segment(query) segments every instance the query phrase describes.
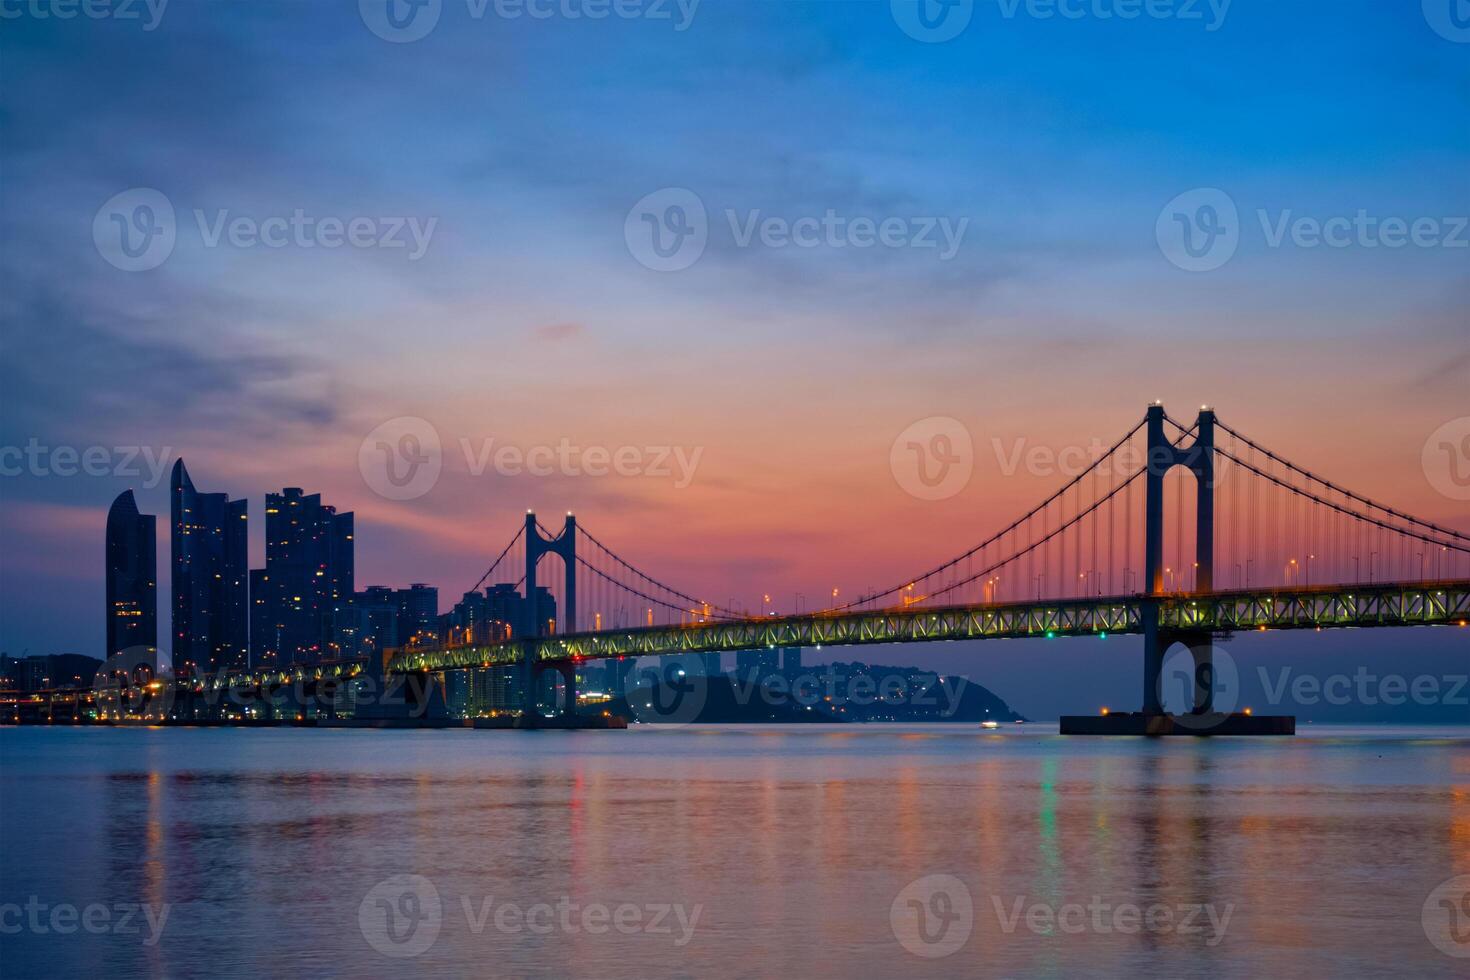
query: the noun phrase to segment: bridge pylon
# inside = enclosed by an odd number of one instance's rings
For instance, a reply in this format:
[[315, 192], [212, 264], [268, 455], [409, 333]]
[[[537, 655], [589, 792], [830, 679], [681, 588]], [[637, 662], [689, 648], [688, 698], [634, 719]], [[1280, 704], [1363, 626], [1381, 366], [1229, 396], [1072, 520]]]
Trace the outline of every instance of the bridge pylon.
[[1169, 648], [1177, 642], [1189, 647], [1193, 660], [1194, 679], [1193, 714], [1204, 714], [1213, 710], [1213, 637], [1209, 631], [1163, 630], [1159, 624], [1159, 600], [1166, 595], [1164, 550], [1165, 478], [1174, 467], [1184, 467], [1194, 475], [1196, 484], [1195, 589], [1204, 593], [1213, 589], [1215, 452], [1216, 414], [1207, 407], [1200, 410], [1194, 429], [1194, 442], [1188, 446], [1175, 444], [1165, 432], [1166, 413], [1161, 402], [1150, 405], [1146, 414], [1147, 462], [1145, 517], [1145, 576], [1148, 592], [1142, 607], [1144, 638], [1144, 715], [1164, 715], [1161, 685], [1164, 657]]
[[[537, 598], [537, 572], [540, 558], [553, 553], [562, 559], [564, 570], [562, 605], [557, 617], [556, 633], [575, 633], [577, 628], [576, 559], [577, 526], [575, 516], [568, 511], [563, 529], [557, 536], [551, 537], [543, 533], [533, 510], [527, 510], [525, 532], [526, 566], [524, 584], [523, 622], [518, 624], [520, 636], [526, 639], [540, 639], [550, 634], [549, 623], [542, 617]], [[529, 651], [521, 661], [520, 672], [524, 723], [533, 728], [537, 722], [536, 697], [540, 677], [545, 670], [555, 670], [562, 675], [566, 699], [563, 709], [564, 716], [574, 715], [576, 706], [575, 670], [568, 665], [541, 665]]]

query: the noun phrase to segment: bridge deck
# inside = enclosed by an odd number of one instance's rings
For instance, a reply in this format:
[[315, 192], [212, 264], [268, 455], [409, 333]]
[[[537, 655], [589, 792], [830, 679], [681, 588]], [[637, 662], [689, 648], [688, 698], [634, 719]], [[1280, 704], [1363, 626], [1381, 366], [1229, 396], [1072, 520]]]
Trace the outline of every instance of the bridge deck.
[[430, 671], [511, 664], [528, 655], [544, 661], [738, 651], [775, 646], [837, 646], [887, 643], [1141, 634], [1145, 604], [1157, 602], [1161, 628], [1226, 632], [1249, 630], [1371, 628], [1443, 625], [1463, 627], [1470, 618], [1470, 581], [1458, 581], [1180, 594], [1151, 598], [1140, 595], [1083, 599], [827, 614], [584, 633], [486, 645], [400, 652], [389, 665], [393, 671]]

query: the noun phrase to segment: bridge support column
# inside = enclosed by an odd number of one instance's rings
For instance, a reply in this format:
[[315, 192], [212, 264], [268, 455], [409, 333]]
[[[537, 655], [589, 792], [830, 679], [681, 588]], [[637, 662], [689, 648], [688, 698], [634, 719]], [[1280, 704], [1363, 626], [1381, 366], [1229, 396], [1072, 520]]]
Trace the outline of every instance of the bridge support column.
[[1162, 672], [1164, 655], [1169, 643], [1159, 629], [1159, 611], [1157, 602], [1145, 600], [1142, 605], [1142, 615], [1144, 635], [1143, 715], [1160, 715], [1164, 713], [1162, 698]]
[[539, 697], [544, 688], [547, 675], [552, 674], [558, 675], [562, 681], [563, 697], [560, 703], [553, 703], [554, 712], [560, 719], [569, 720], [575, 717], [577, 700], [576, 663], [569, 661], [536, 664], [532, 669], [529, 690], [531, 697], [523, 704], [523, 715], [528, 721], [525, 727], [533, 727], [540, 722]]
[[1167, 651], [1177, 644], [1188, 648], [1192, 662], [1189, 713], [1204, 714], [1214, 711], [1214, 698], [1213, 635], [1206, 631], [1187, 631], [1158, 628], [1156, 607], [1151, 614], [1145, 606], [1145, 682], [1144, 715], [1165, 715], [1163, 666]]
[[1213, 641], [1208, 633], [1189, 641], [1189, 648], [1193, 662], [1193, 675], [1194, 679], [1192, 713], [1198, 715], [1211, 713], [1214, 709], [1214, 686]]
[[577, 693], [576, 680], [576, 664], [571, 662], [557, 664], [557, 670], [562, 675], [565, 698], [559, 713], [563, 718], [572, 719], [576, 714]]

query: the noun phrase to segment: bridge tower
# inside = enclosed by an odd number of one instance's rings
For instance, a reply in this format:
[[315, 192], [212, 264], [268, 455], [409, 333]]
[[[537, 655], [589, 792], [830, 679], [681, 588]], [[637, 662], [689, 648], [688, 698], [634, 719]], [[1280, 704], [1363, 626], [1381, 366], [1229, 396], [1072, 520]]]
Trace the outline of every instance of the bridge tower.
[[[568, 512], [563, 529], [555, 538], [543, 534], [533, 510], [526, 513], [525, 538], [526, 569], [524, 582], [525, 594], [523, 622], [518, 625], [521, 638], [532, 639], [546, 636], [548, 625], [540, 615], [536, 599], [538, 562], [546, 555], [555, 554], [561, 558], [564, 566], [563, 602], [557, 618], [557, 632], [562, 633], [576, 632], [577, 626], [576, 577], [576, 550], [577, 528], [575, 516]], [[535, 694], [541, 674], [546, 670], [556, 670], [563, 678], [566, 701], [562, 713], [569, 716], [575, 713], [576, 697], [575, 665], [571, 663], [540, 665], [529, 654], [522, 657], [521, 665], [521, 684], [524, 720], [529, 726], [536, 723]]]
[[1215, 455], [1216, 413], [1205, 407], [1199, 412], [1193, 444], [1176, 446], [1165, 432], [1166, 413], [1161, 403], [1150, 405], [1146, 418], [1147, 444], [1145, 573], [1148, 599], [1142, 604], [1144, 636], [1144, 715], [1163, 715], [1161, 683], [1165, 652], [1175, 643], [1183, 643], [1191, 652], [1194, 669], [1193, 714], [1205, 714], [1213, 709], [1213, 648], [1211, 631], [1162, 629], [1159, 622], [1159, 599], [1165, 595], [1164, 528], [1166, 474], [1178, 465], [1193, 473], [1196, 483], [1196, 590], [1207, 592], [1213, 588]]

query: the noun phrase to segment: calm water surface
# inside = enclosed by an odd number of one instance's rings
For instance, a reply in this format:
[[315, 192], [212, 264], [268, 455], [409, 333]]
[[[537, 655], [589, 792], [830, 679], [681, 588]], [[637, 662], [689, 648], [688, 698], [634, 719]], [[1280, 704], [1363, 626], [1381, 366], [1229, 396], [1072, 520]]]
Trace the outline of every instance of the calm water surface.
[[[968, 728], [696, 728], [573, 733], [44, 729], [0, 729], [0, 903], [0, 975], [144, 977], [287, 976], [801, 977], [1362, 976], [1466, 977], [1470, 962], [1443, 954], [1428, 938], [1424, 909], [1437, 885], [1470, 872], [1470, 729], [1320, 729], [1284, 740], [1082, 740], [1056, 737], [1054, 726], [1023, 726], [992, 734]], [[63, 905], [93, 915], [89, 929], [52, 914]]]

